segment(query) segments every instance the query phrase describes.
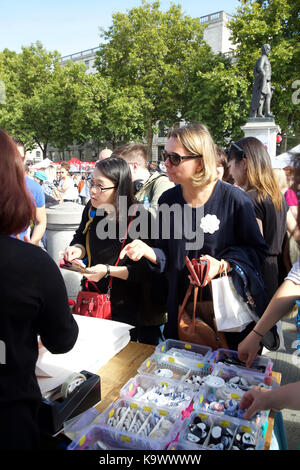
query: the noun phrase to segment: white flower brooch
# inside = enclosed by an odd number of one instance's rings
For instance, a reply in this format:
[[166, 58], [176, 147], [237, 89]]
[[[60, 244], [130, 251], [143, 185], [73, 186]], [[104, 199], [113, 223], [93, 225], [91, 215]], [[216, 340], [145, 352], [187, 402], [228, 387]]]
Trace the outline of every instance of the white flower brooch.
[[208, 214], [204, 217], [202, 217], [200, 225], [200, 227], [203, 231], [204, 233], [208, 233], [212, 234], [218, 230], [219, 230], [220, 220], [215, 216], [217, 215]]

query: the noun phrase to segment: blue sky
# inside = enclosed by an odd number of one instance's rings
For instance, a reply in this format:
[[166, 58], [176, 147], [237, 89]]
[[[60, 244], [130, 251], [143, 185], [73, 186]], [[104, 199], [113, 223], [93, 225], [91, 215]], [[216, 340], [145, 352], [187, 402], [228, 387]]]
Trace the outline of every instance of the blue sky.
[[[63, 56], [98, 46], [100, 41], [99, 36], [99, 27], [108, 28], [112, 22], [112, 14], [118, 11], [123, 12], [134, 7], [141, 6], [141, 0], [53, 0], [49, 1], [35, 0], [0, 0], [0, 51], [6, 48], [20, 53], [22, 44], [26, 46], [39, 40], [48, 51], [58, 50]], [[173, 3], [182, 5], [184, 13], [193, 17], [202, 16], [219, 11], [224, 10], [228, 13], [234, 13], [239, 4], [239, 0], [212, 0], [208, 1], [198, 0], [174, 0]], [[167, 10], [171, 4], [170, 0], [160, 0], [160, 4], [163, 11]]]

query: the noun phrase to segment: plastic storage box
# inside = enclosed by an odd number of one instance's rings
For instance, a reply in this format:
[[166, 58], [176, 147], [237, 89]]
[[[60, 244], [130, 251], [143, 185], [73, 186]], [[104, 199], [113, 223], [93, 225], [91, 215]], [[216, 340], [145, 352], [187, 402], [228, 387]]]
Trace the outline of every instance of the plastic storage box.
[[136, 375], [127, 382], [120, 391], [121, 398], [128, 399], [133, 399], [147, 404], [151, 403], [157, 406], [162, 406], [171, 410], [182, 410], [187, 408], [192, 400], [196, 392], [188, 383], [164, 379], [151, 375]]
[[186, 367], [196, 370], [201, 368], [206, 369], [210, 367], [211, 363], [210, 359], [212, 354], [212, 349], [206, 346], [198, 345], [177, 340], [169, 339], [162, 343], [157, 346], [154, 354], [157, 354], [159, 358], [161, 354], [165, 354], [172, 360], [171, 358], [174, 358], [174, 360], [178, 365], [182, 364]]
[[215, 388], [206, 384], [200, 389], [199, 393], [194, 396], [194, 410], [197, 412], [201, 412], [206, 411], [212, 414], [227, 417], [233, 417], [241, 420], [241, 422], [253, 422], [261, 425], [266, 421], [269, 411], [263, 411], [252, 417], [250, 421], [243, 419], [244, 410], [241, 410], [239, 406], [242, 397], [245, 392], [241, 390], [239, 391], [234, 391], [225, 384], [223, 380], [219, 378], [223, 383], [225, 385], [221, 385]]
[[89, 450], [97, 448], [98, 442], [102, 443], [104, 442], [107, 449], [128, 449], [151, 450], [160, 450], [165, 449], [181, 429], [183, 421], [181, 420], [179, 410], [171, 412], [167, 409], [144, 404], [134, 401], [121, 399], [112, 403], [101, 415], [99, 425], [92, 427], [69, 446], [68, 450]]
[[209, 359], [212, 351], [211, 347], [200, 345], [172, 339], [169, 339], [156, 346], [155, 351], [159, 353], [165, 354], [166, 353], [170, 354], [178, 352], [183, 353], [181, 354], [188, 353], [193, 353], [197, 354], [205, 359]]
[[[221, 363], [225, 364], [235, 370], [236, 370], [238, 374], [240, 370], [245, 370], [245, 369], [249, 370], [243, 362], [239, 360], [237, 351], [235, 351], [224, 349], [219, 349], [212, 353], [211, 360], [215, 363]], [[273, 365], [272, 361], [268, 358], [263, 356], [259, 356], [258, 358], [254, 360], [251, 366], [251, 370], [260, 373], [264, 375], [271, 375]]]
[[246, 391], [256, 386], [268, 388], [275, 388], [279, 386], [278, 382], [274, 377], [262, 374], [254, 370], [244, 369], [240, 369], [236, 374], [236, 369], [226, 365], [220, 362], [216, 364], [212, 373], [224, 379], [225, 383], [231, 388], [233, 392], [235, 391], [239, 392], [239, 390]]
[[154, 353], [142, 363], [138, 369], [138, 373], [142, 375], [153, 375], [161, 379], [166, 380], [174, 380], [181, 381], [185, 379], [188, 375], [190, 369], [188, 365], [184, 365], [184, 361], [178, 362], [173, 356], [166, 354], [160, 354]]
[[[249, 422], [243, 422], [238, 419], [230, 417], [224, 417], [204, 412], [200, 413], [194, 412], [185, 420], [181, 430], [177, 438], [177, 442], [171, 443], [170, 448], [186, 450], [197, 450], [201, 449], [212, 450], [245, 450], [249, 448], [258, 450], [263, 448], [264, 440], [262, 437], [261, 427]], [[207, 427], [201, 429], [204, 422]], [[212, 431], [218, 426], [218, 430]]]
[[83, 434], [83, 432], [93, 425], [98, 424], [100, 417], [101, 413], [95, 408], [91, 408], [83, 413], [71, 419], [64, 422], [64, 434], [72, 440], [76, 439], [78, 437]]

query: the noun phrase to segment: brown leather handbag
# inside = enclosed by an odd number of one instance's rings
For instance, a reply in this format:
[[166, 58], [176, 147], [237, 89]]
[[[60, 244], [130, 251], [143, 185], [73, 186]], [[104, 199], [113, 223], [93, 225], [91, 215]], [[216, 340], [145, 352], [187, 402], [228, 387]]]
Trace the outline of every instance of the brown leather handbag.
[[[209, 264], [209, 260], [204, 260], [194, 259], [190, 262], [187, 258], [186, 263], [193, 278], [199, 285], [195, 287], [191, 282], [188, 288], [182, 304], [179, 308], [178, 315], [178, 336], [181, 341], [209, 346], [214, 350], [220, 348], [228, 349], [228, 345], [224, 333], [218, 331], [217, 328], [214, 314], [213, 301], [202, 301], [202, 287], [206, 285], [208, 281]], [[187, 305], [187, 302], [194, 288], [193, 302]], [[198, 295], [200, 287], [200, 301], [198, 301]]]

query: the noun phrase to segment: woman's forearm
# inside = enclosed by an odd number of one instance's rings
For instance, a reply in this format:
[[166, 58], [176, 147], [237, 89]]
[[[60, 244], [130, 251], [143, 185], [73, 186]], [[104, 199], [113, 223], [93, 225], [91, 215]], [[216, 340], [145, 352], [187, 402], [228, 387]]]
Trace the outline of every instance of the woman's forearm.
[[110, 266], [110, 274], [113, 278], [114, 277], [124, 280], [127, 280], [129, 275], [128, 270], [126, 266]]
[[255, 330], [259, 332], [262, 335], [266, 334], [281, 318], [288, 314], [293, 307], [296, 300], [300, 298], [300, 286], [289, 280], [285, 280], [281, 286], [277, 290], [260, 320], [258, 322], [255, 327]]
[[268, 396], [269, 402], [269, 408], [277, 410], [287, 409], [300, 410], [300, 381], [297, 382], [288, 384], [277, 388], [270, 391], [269, 398]]

